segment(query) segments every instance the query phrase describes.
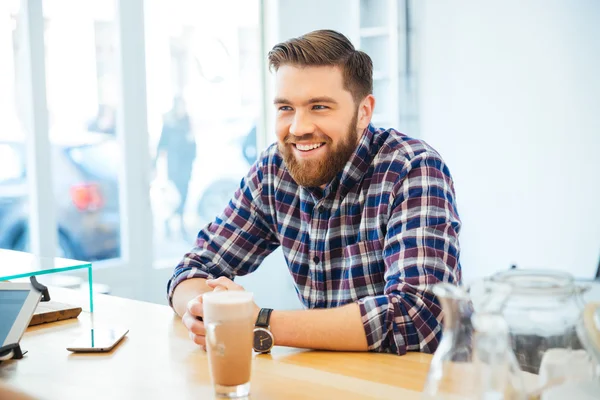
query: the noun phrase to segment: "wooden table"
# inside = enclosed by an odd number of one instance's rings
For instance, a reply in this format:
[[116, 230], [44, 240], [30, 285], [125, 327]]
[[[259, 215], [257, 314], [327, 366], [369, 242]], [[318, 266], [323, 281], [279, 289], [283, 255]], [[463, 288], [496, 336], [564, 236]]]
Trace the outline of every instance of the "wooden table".
[[[188, 339], [187, 331], [169, 307], [109, 296], [98, 295], [94, 314], [82, 313], [77, 319], [31, 327], [21, 341], [23, 349], [29, 351], [24, 359], [0, 363], [0, 379], [17, 388], [43, 399], [202, 399], [213, 398], [206, 353]], [[254, 355], [250, 394], [253, 399], [350, 399], [389, 398], [418, 399], [424, 384], [431, 356], [418, 353], [410, 353], [401, 357], [387, 354], [326, 352], [276, 347], [270, 355]], [[90, 327], [93, 321], [95, 328], [106, 326], [124, 326], [130, 330], [123, 342], [110, 353], [90, 354], [72, 354], [65, 349], [78, 335]], [[61, 296], [69, 291], [62, 290]], [[56, 300], [65, 301], [64, 297]]]

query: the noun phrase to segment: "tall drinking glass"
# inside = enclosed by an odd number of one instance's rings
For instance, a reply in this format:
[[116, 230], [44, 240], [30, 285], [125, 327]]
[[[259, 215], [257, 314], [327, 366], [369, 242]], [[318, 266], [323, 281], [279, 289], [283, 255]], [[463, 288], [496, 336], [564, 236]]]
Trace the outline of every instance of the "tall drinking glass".
[[206, 329], [206, 343], [209, 359], [210, 374], [215, 390], [215, 394], [219, 397], [236, 398], [248, 396], [250, 391], [251, 362], [252, 356], [253, 328], [253, 294], [249, 292], [223, 290], [225, 291], [210, 292], [203, 295], [204, 322]]

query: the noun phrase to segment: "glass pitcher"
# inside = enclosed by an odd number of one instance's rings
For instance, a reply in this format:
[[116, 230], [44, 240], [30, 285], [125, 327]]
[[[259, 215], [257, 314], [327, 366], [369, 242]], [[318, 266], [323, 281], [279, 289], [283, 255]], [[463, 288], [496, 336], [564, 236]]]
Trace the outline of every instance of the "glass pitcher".
[[491, 277], [492, 282], [511, 285], [510, 295], [505, 303], [502, 313], [509, 327], [513, 351], [518, 360], [520, 369], [531, 373], [538, 374], [542, 360], [546, 352], [551, 349], [580, 350], [582, 345], [577, 335], [576, 329], [577, 323], [583, 310], [584, 303], [581, 294], [587, 289], [576, 284], [572, 276], [566, 272], [547, 270], [512, 269], [498, 273]]
[[424, 399], [518, 399], [525, 399], [525, 392], [516, 360], [511, 350], [507, 324], [499, 312], [510, 291], [510, 287], [486, 282], [478, 292], [477, 302], [472, 302], [469, 294], [462, 288], [446, 283], [435, 285], [432, 290], [441, 303], [444, 317], [442, 339], [433, 357], [424, 390]]

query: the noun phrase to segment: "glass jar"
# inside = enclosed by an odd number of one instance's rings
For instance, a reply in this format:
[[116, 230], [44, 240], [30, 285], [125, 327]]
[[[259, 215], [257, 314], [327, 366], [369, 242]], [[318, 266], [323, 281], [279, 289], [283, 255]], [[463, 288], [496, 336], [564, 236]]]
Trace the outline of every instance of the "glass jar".
[[538, 375], [544, 353], [550, 349], [583, 349], [577, 334], [577, 325], [583, 309], [584, 304], [581, 294], [586, 290], [575, 284], [573, 277], [569, 273], [547, 270], [535, 270], [513, 269], [498, 273], [490, 278], [493, 282], [509, 284], [512, 288], [511, 293], [504, 305], [503, 314], [509, 327], [513, 351], [522, 370]]

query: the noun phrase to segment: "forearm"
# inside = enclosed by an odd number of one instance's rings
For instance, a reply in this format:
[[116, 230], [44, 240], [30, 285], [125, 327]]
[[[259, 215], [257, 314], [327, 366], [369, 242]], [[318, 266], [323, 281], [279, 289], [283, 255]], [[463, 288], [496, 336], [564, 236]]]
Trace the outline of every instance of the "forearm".
[[351, 351], [366, 351], [368, 347], [364, 329], [358, 304], [350, 304], [342, 307], [329, 309], [284, 311], [273, 311], [270, 322], [272, 332], [275, 338], [275, 345], [326, 350]]
[[194, 298], [206, 292], [214, 290], [206, 284], [206, 279], [202, 278], [193, 278], [183, 281], [177, 285], [174, 291], [172, 303], [175, 311], [181, 317], [186, 311], [187, 303]]

